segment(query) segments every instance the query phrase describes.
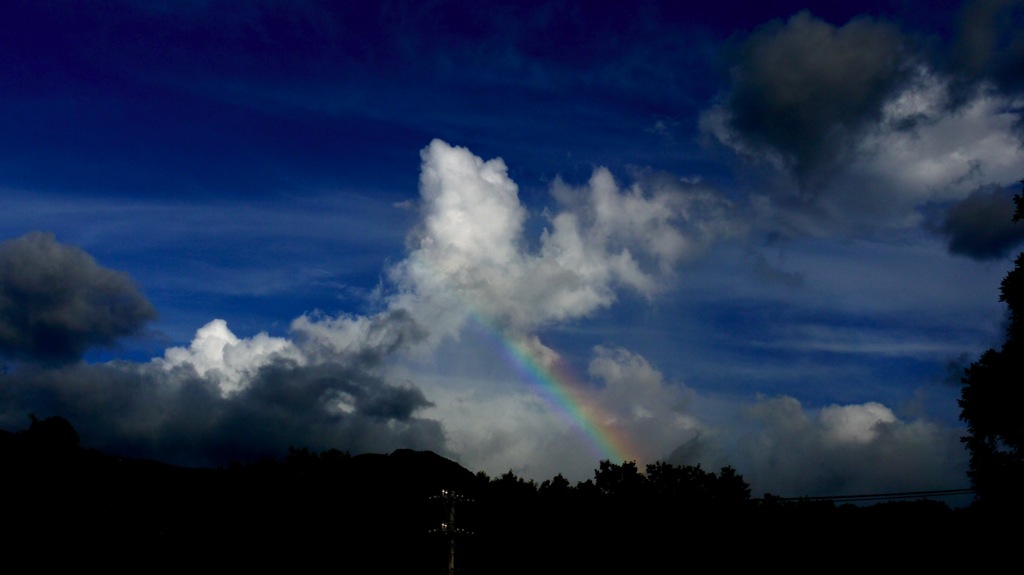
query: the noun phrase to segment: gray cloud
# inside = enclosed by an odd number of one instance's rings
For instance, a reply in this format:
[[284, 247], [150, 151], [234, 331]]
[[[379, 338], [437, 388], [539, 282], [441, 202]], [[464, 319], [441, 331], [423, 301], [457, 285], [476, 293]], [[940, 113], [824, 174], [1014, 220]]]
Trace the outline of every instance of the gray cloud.
[[[761, 27], [739, 44], [733, 56], [732, 83], [719, 102], [701, 116], [701, 130], [743, 157], [775, 168], [765, 172], [752, 196], [761, 215], [756, 221], [772, 234], [825, 236], [870, 235], [921, 226], [922, 207], [960, 201], [982, 185], [1004, 185], [1019, 178], [1021, 155], [1019, 106], [1009, 83], [995, 81], [996, 68], [1020, 69], [1015, 63], [990, 63], [1019, 43], [1009, 27], [994, 20], [1015, 15], [1016, 2], [980, 2], [969, 5], [962, 13], [961, 43], [970, 43], [944, 54], [961, 54], [959, 64], [941, 67], [937, 55], [890, 23], [861, 16], [838, 28], [805, 12]], [[1004, 230], [995, 231], [991, 246], [957, 245], [954, 249], [975, 257], [992, 257], [1006, 240]], [[946, 233], [953, 235], [959, 223], [954, 222]], [[979, 54], [964, 60], [971, 49]]]
[[1020, 74], [1024, 66], [1024, 0], [975, 0], [965, 3], [958, 22], [957, 39], [953, 47], [952, 57], [956, 72], [969, 84], [974, 81], [991, 81], [1002, 90], [1017, 91], [1024, 87], [1024, 77]]
[[966, 454], [958, 440], [960, 428], [942, 426], [925, 420], [907, 420], [899, 418], [888, 407], [874, 402], [846, 405], [831, 405], [816, 409], [806, 407], [792, 397], [781, 396], [773, 398], [760, 398], [746, 410], [746, 421], [735, 421], [730, 429], [720, 429], [715, 441], [704, 444], [691, 440], [681, 445], [672, 456], [685, 462], [697, 456], [709, 469], [723, 460], [736, 467], [751, 484], [753, 493], [758, 494], [768, 491], [785, 496], [898, 492], [923, 489], [947, 489], [963, 485]]
[[666, 461], [675, 465], [698, 465], [705, 464], [710, 460], [714, 461], [707, 467], [714, 469], [715, 464], [719, 462], [713, 459], [716, 457], [714, 445], [698, 431], [695, 431], [692, 436], [677, 447], [666, 457]]
[[[381, 452], [403, 447], [446, 452], [446, 440], [439, 422], [418, 417], [417, 412], [433, 405], [412, 383], [396, 382], [386, 373], [387, 357], [419, 341], [423, 331], [400, 309], [373, 316], [303, 315], [292, 323], [293, 340], [261, 334], [239, 339], [220, 318], [198, 329], [189, 346], [167, 349], [164, 356], [145, 363], [28, 363], [0, 376], [0, 427], [21, 428], [29, 414], [66, 416], [79, 431], [84, 445], [120, 455], [148, 458], [184, 465], [222, 465], [230, 461], [282, 456], [291, 445], [320, 450], [335, 448], [357, 452]], [[82, 250], [56, 244], [50, 235], [36, 234], [4, 245], [5, 263], [19, 256], [39, 268], [47, 261], [53, 266], [41, 275], [53, 286], [72, 285], [88, 293], [83, 296], [69, 288], [44, 301], [56, 302], [97, 293], [115, 299], [128, 278], [98, 267]], [[44, 279], [21, 283], [34, 289], [8, 287], [22, 276], [8, 272], [7, 291], [45, 299]], [[5, 269], [19, 270], [27, 266], [8, 265]], [[98, 305], [78, 305], [88, 311]], [[95, 336], [80, 345], [96, 343]], [[121, 309], [111, 303], [111, 314]]]
[[0, 243], [0, 354], [19, 359], [49, 363], [76, 362], [89, 347], [111, 345], [120, 337], [133, 334], [156, 315], [155, 308], [138, 292], [128, 275], [99, 266], [92, 257], [80, 249], [59, 243], [52, 234], [35, 232]]
[[766, 154], [797, 179], [804, 191], [812, 191], [823, 183], [853, 149], [863, 129], [881, 119], [883, 105], [907, 77], [910, 68], [904, 64], [903, 37], [894, 25], [864, 17], [856, 18], [839, 29], [802, 11], [784, 23], [775, 22], [759, 28], [738, 50], [731, 91], [722, 105], [704, 116], [704, 125], [726, 144], [751, 155]]
[[343, 355], [352, 361], [375, 367], [382, 365], [386, 357], [422, 341], [427, 335], [427, 330], [416, 322], [408, 310], [399, 308], [385, 311], [373, 316], [361, 317], [325, 317], [321, 314], [304, 315], [292, 321], [291, 329], [294, 341], [312, 359], [323, 361]]
[[1024, 225], [1012, 221], [1014, 211], [1013, 192], [998, 186], [988, 186], [978, 189], [966, 198], [950, 207], [943, 221], [939, 227], [939, 232], [948, 238], [950, 252], [981, 260], [1005, 257], [1012, 249], [1024, 240]]
[[225, 396], [216, 381], [198, 376], [195, 370], [183, 366], [169, 371], [156, 364], [113, 363], [98, 365], [79, 364], [52, 369], [25, 369], [2, 377], [0, 388], [0, 424], [11, 429], [23, 427], [30, 413], [63, 415], [78, 429], [84, 445], [120, 455], [149, 458], [184, 465], [222, 465], [234, 460], [249, 461], [262, 457], [280, 457], [292, 446], [321, 450], [336, 448], [355, 452], [385, 452], [401, 447], [445, 452], [445, 438], [439, 422], [415, 417], [417, 411], [430, 405], [420, 390], [407, 385], [395, 385], [357, 365], [325, 364], [302, 366], [281, 358], [261, 367], [246, 388]]

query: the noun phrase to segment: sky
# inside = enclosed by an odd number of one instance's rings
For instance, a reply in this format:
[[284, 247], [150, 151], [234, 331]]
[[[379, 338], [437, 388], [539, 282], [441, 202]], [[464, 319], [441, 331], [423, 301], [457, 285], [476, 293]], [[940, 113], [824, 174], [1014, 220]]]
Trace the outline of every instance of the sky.
[[340, 3], [321, 1], [9, 1], [0, 10], [0, 429], [25, 429], [30, 415], [67, 417], [90, 448], [184, 465], [215, 465], [284, 455], [289, 446], [380, 453], [399, 448], [430, 449], [473, 470], [544, 480], [561, 473], [573, 482], [591, 478], [600, 460], [737, 468], [757, 495], [840, 495], [962, 488], [968, 485], [958, 402], [962, 369], [1004, 339], [1006, 316], [998, 286], [1024, 242], [1024, 225], [1012, 225], [1012, 198], [1024, 173], [1021, 124], [1024, 89], [1024, 3], [1015, 1], [937, 2], [640, 2], [611, 6], [569, 1]]

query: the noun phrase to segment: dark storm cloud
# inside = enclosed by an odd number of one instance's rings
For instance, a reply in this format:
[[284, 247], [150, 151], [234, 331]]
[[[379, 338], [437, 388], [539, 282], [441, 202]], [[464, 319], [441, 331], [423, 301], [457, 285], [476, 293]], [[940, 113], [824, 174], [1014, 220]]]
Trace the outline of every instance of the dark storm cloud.
[[80, 432], [83, 444], [114, 453], [189, 465], [219, 465], [232, 461], [281, 456], [291, 446], [355, 451], [386, 451], [400, 447], [444, 450], [444, 437], [439, 423], [414, 417], [418, 410], [432, 405], [417, 387], [389, 382], [380, 372], [385, 357], [420, 337], [421, 329], [401, 310], [368, 318], [300, 318], [294, 331], [307, 348], [306, 353], [263, 334], [251, 340], [237, 340], [220, 320], [200, 329], [193, 347], [147, 363], [119, 362], [90, 365], [74, 362], [90, 346], [107, 344], [136, 330], [155, 313], [125, 275], [101, 267], [83, 250], [58, 243], [51, 234], [34, 233], [0, 244], [0, 352], [31, 360], [0, 376], [0, 426], [18, 430], [30, 414], [65, 416]]
[[953, 48], [953, 61], [957, 73], [963, 74], [968, 81], [987, 80], [1004, 90], [1017, 91], [1024, 87], [1024, 12], [1024, 0], [977, 0], [965, 3], [962, 9], [958, 23], [957, 40]]
[[940, 233], [948, 238], [950, 252], [980, 260], [1002, 258], [1024, 240], [1024, 224], [1014, 223], [1012, 219], [1014, 211], [1013, 192], [997, 186], [980, 188], [966, 198], [950, 207], [939, 229]]
[[346, 331], [342, 326], [352, 319], [343, 317], [335, 318], [325, 317], [320, 314], [305, 315], [295, 320], [292, 325], [292, 332], [296, 343], [309, 355], [320, 360], [327, 360], [341, 353], [347, 357], [347, 361], [359, 363], [369, 369], [379, 367], [386, 357], [400, 350], [423, 340], [426, 336], [426, 331], [423, 326], [419, 325], [407, 310], [398, 308], [386, 311], [376, 315], [366, 318], [365, 326], [360, 332], [358, 345], [353, 346], [340, 340], [346, 339], [341, 335]]
[[230, 453], [231, 458], [244, 459], [264, 455], [278, 456], [290, 446], [306, 446], [318, 450], [334, 448], [356, 452], [387, 451], [400, 447], [443, 451], [444, 439], [439, 423], [413, 417], [414, 412], [430, 405], [420, 390], [412, 387], [391, 385], [380, 377], [353, 366], [326, 364], [302, 367], [286, 361], [278, 361], [262, 368], [249, 387], [231, 396], [219, 399], [223, 406], [223, 415], [210, 437], [211, 447], [225, 443], [208, 456], [209, 460], [222, 459]]
[[408, 387], [397, 387], [389, 385], [377, 376], [362, 370], [358, 367], [332, 363], [312, 366], [300, 367], [286, 361], [278, 361], [263, 368], [250, 386], [238, 393], [235, 403], [258, 407], [264, 406], [273, 410], [283, 408], [298, 411], [309, 409], [316, 411], [317, 405], [325, 413], [353, 413], [373, 418], [403, 420], [410, 418], [415, 410], [431, 405], [419, 389]]
[[126, 274], [102, 267], [87, 253], [75, 247], [59, 243], [52, 234], [33, 232], [18, 238], [0, 243], [0, 354], [14, 358], [50, 363], [76, 362], [89, 347], [111, 345], [120, 337], [133, 334], [156, 315], [154, 308], [139, 292]]
[[844, 159], [864, 127], [880, 120], [883, 104], [906, 77], [907, 69], [903, 63], [903, 37], [894, 25], [864, 17], [856, 18], [839, 29], [803, 11], [784, 23], [776, 22], [759, 28], [740, 48], [734, 68], [732, 88], [725, 101], [725, 128], [740, 147], [752, 153], [767, 153], [776, 158], [797, 180], [806, 191], [813, 191]]
[[308, 447], [317, 451], [334, 448], [355, 452], [380, 452], [406, 447], [444, 452], [444, 437], [439, 422], [414, 417], [415, 411], [430, 405], [418, 388], [390, 384], [378, 376], [339, 363], [305, 366], [282, 360], [263, 366], [246, 389], [224, 397], [218, 386], [187, 368], [167, 370], [152, 364], [115, 363], [99, 365], [79, 364], [56, 369], [23, 370], [0, 378], [0, 426], [11, 430], [23, 427], [30, 413], [46, 416], [56, 413], [67, 418], [80, 433], [84, 445], [119, 455], [150, 458], [182, 465], [222, 465], [234, 460], [249, 461], [264, 457], [281, 457], [289, 447]]

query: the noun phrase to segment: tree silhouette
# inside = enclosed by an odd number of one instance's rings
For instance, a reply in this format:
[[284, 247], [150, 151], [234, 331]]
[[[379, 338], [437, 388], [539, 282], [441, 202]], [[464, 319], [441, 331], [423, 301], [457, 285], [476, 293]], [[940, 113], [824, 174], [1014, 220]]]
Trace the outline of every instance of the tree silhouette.
[[69, 452], [79, 447], [80, 440], [77, 432], [66, 418], [55, 416], [40, 420], [32, 413], [30, 426], [27, 431], [22, 432], [27, 443], [35, 448], [44, 450], [48, 452]]
[[620, 465], [613, 464], [608, 460], [601, 460], [599, 464], [599, 469], [595, 470], [595, 483], [597, 487], [603, 494], [618, 497], [636, 497], [643, 493], [647, 483], [646, 477], [639, 472], [635, 461], [624, 462]]
[[647, 476], [653, 495], [662, 501], [670, 501], [692, 506], [713, 507], [720, 510], [749, 503], [750, 493], [749, 484], [730, 466], [723, 467], [719, 474], [703, 470], [700, 465], [694, 466], [676, 466], [661, 461], [647, 465]]
[[563, 475], [559, 473], [553, 478], [542, 482], [538, 490], [539, 494], [546, 497], [566, 497], [572, 491], [572, 487], [570, 483]]
[[[1024, 501], [1024, 419], [1020, 415], [1020, 406], [1024, 397], [1024, 286], [1024, 251], [1017, 256], [1014, 268], [1002, 280], [1000, 300], [1007, 304], [1009, 313], [1005, 342], [1000, 350], [990, 349], [965, 371], [961, 398], [958, 403], [961, 408], [960, 419], [968, 424], [968, 434], [962, 438], [970, 453], [970, 467], [968, 473], [976, 493], [978, 506], [994, 509], [1021, 508]], [[1017, 194], [1014, 199], [1016, 206], [1013, 222], [1024, 220], [1024, 194]]]

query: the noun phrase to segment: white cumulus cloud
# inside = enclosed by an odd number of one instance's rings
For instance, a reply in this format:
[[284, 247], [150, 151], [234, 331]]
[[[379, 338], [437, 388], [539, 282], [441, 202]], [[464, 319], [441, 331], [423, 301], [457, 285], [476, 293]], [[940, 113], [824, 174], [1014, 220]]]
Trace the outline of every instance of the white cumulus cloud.
[[250, 338], [240, 339], [228, 327], [223, 319], [215, 319], [198, 329], [188, 348], [174, 347], [165, 350], [164, 357], [155, 359], [154, 363], [169, 371], [188, 365], [201, 377], [214, 381], [225, 396], [247, 387], [251, 379], [261, 367], [276, 359], [291, 359], [301, 364], [306, 362], [303, 355], [288, 339], [272, 337], [262, 332]]
[[738, 232], [730, 219], [729, 204], [709, 189], [679, 181], [621, 189], [607, 170], [599, 167], [586, 185], [575, 189], [556, 179], [551, 191], [558, 203], [556, 211], [546, 213], [547, 225], [532, 250], [523, 228], [529, 215], [518, 199], [518, 189], [501, 159], [484, 161], [467, 150], [435, 139], [422, 153], [421, 198], [422, 224], [410, 238], [410, 256], [390, 270], [400, 292], [392, 298], [392, 307], [409, 309], [437, 335], [454, 335], [469, 313], [478, 313], [525, 331], [558, 321], [582, 317], [613, 304], [621, 287], [652, 297], [671, 276], [678, 264], [715, 241]]

